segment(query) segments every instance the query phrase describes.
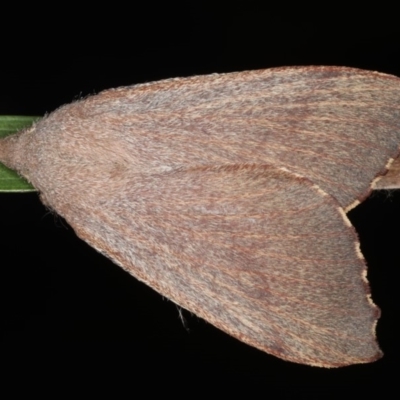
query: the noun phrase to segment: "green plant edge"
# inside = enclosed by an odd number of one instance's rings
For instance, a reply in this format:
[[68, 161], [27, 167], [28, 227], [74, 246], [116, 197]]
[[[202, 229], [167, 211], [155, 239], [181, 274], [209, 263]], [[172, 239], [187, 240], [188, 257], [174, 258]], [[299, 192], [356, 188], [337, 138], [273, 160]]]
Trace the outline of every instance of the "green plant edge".
[[[9, 193], [32, 192], [37, 191], [34, 187], [16, 172], [8, 168], [4, 165], [0, 163], [0, 193]], [[4, 116], [0, 116], [0, 138], [2, 138], [19, 131], [27, 127], [31, 126], [33, 122], [40, 118], [36, 116], [16, 116], [6, 115]]]

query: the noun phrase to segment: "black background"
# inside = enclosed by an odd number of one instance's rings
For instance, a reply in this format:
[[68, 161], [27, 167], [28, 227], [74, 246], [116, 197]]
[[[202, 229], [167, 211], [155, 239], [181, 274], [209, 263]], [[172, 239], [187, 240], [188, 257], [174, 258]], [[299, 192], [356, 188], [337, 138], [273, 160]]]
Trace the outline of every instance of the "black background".
[[[374, 301], [383, 310], [377, 329], [378, 339], [385, 356], [376, 363], [329, 370], [299, 365], [283, 361], [243, 344], [175, 305], [132, 277], [77, 238], [66, 222], [42, 206], [36, 194], [0, 194], [0, 292], [1, 296], [0, 333], [1, 360], [8, 376], [16, 378], [34, 377], [46, 387], [49, 377], [57, 376], [72, 386], [78, 379], [87, 382], [94, 375], [94, 387], [103, 387], [114, 381], [115, 376], [134, 385], [149, 380], [148, 393], [154, 392], [162, 380], [162, 389], [190, 396], [202, 388], [212, 391], [216, 382], [225, 392], [245, 387], [249, 395], [256, 387], [266, 397], [272, 388], [278, 388], [282, 397], [290, 393], [325, 394], [332, 389], [356, 384], [360, 393], [391, 382], [399, 361], [399, 299], [396, 279], [399, 261], [400, 192], [376, 192], [348, 215], [359, 233], [361, 245], [369, 267], [368, 273]], [[385, 9], [358, 10], [352, 14], [343, 9], [307, 10], [286, 6], [280, 9], [251, 2], [232, 2], [226, 7], [204, 2], [183, 7], [151, 5], [148, 9], [95, 9], [91, 15], [81, 15], [80, 10], [65, 9], [49, 14], [49, 10], [11, 10], [3, 15], [0, 73], [0, 115], [43, 115], [63, 104], [107, 88], [173, 77], [291, 65], [342, 65], [375, 70], [400, 76], [400, 31], [395, 10]]]

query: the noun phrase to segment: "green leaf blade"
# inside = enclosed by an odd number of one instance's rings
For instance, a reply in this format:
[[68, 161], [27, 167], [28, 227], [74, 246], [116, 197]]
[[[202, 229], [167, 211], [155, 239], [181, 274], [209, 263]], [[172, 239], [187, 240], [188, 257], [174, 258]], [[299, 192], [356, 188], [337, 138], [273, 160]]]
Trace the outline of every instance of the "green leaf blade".
[[[35, 188], [14, 171], [0, 163], [0, 192], [30, 192], [35, 191]], [[26, 127], [30, 126], [33, 122], [40, 117], [26, 116], [0, 116], [0, 138], [4, 137], [17, 132]]]

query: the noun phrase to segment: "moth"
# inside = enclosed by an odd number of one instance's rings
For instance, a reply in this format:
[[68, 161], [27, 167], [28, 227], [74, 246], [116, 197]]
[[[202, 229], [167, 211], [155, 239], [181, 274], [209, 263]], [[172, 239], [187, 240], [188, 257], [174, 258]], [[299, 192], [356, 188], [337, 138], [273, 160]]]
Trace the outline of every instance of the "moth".
[[336, 367], [377, 360], [382, 355], [375, 337], [375, 327], [381, 311], [371, 300], [365, 261], [360, 251], [357, 235], [345, 213], [367, 197], [380, 176], [384, 175], [400, 151], [400, 80], [394, 76], [344, 67], [291, 67], [174, 79], [108, 90], [61, 107], [29, 128], [0, 141], [0, 160], [17, 171], [36, 187], [43, 203], [66, 219], [78, 236], [133, 275], [182, 307], [191, 311], [241, 341], [288, 361], [322, 367]]

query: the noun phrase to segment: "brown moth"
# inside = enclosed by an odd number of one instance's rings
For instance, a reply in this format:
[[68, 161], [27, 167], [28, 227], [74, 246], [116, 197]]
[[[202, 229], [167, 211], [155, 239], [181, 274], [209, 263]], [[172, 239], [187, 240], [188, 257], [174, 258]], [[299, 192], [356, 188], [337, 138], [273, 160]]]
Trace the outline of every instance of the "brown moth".
[[356, 234], [345, 213], [368, 196], [378, 177], [384, 174], [400, 150], [400, 79], [384, 74], [341, 67], [299, 67], [182, 78], [109, 90], [60, 108], [31, 127], [0, 142], [0, 160], [23, 175], [39, 190], [43, 202], [66, 219], [80, 237], [132, 274], [181, 306], [193, 312], [242, 341], [286, 360], [315, 366], [334, 367], [374, 361], [382, 355], [374, 336], [379, 310], [371, 301], [365, 265]]

